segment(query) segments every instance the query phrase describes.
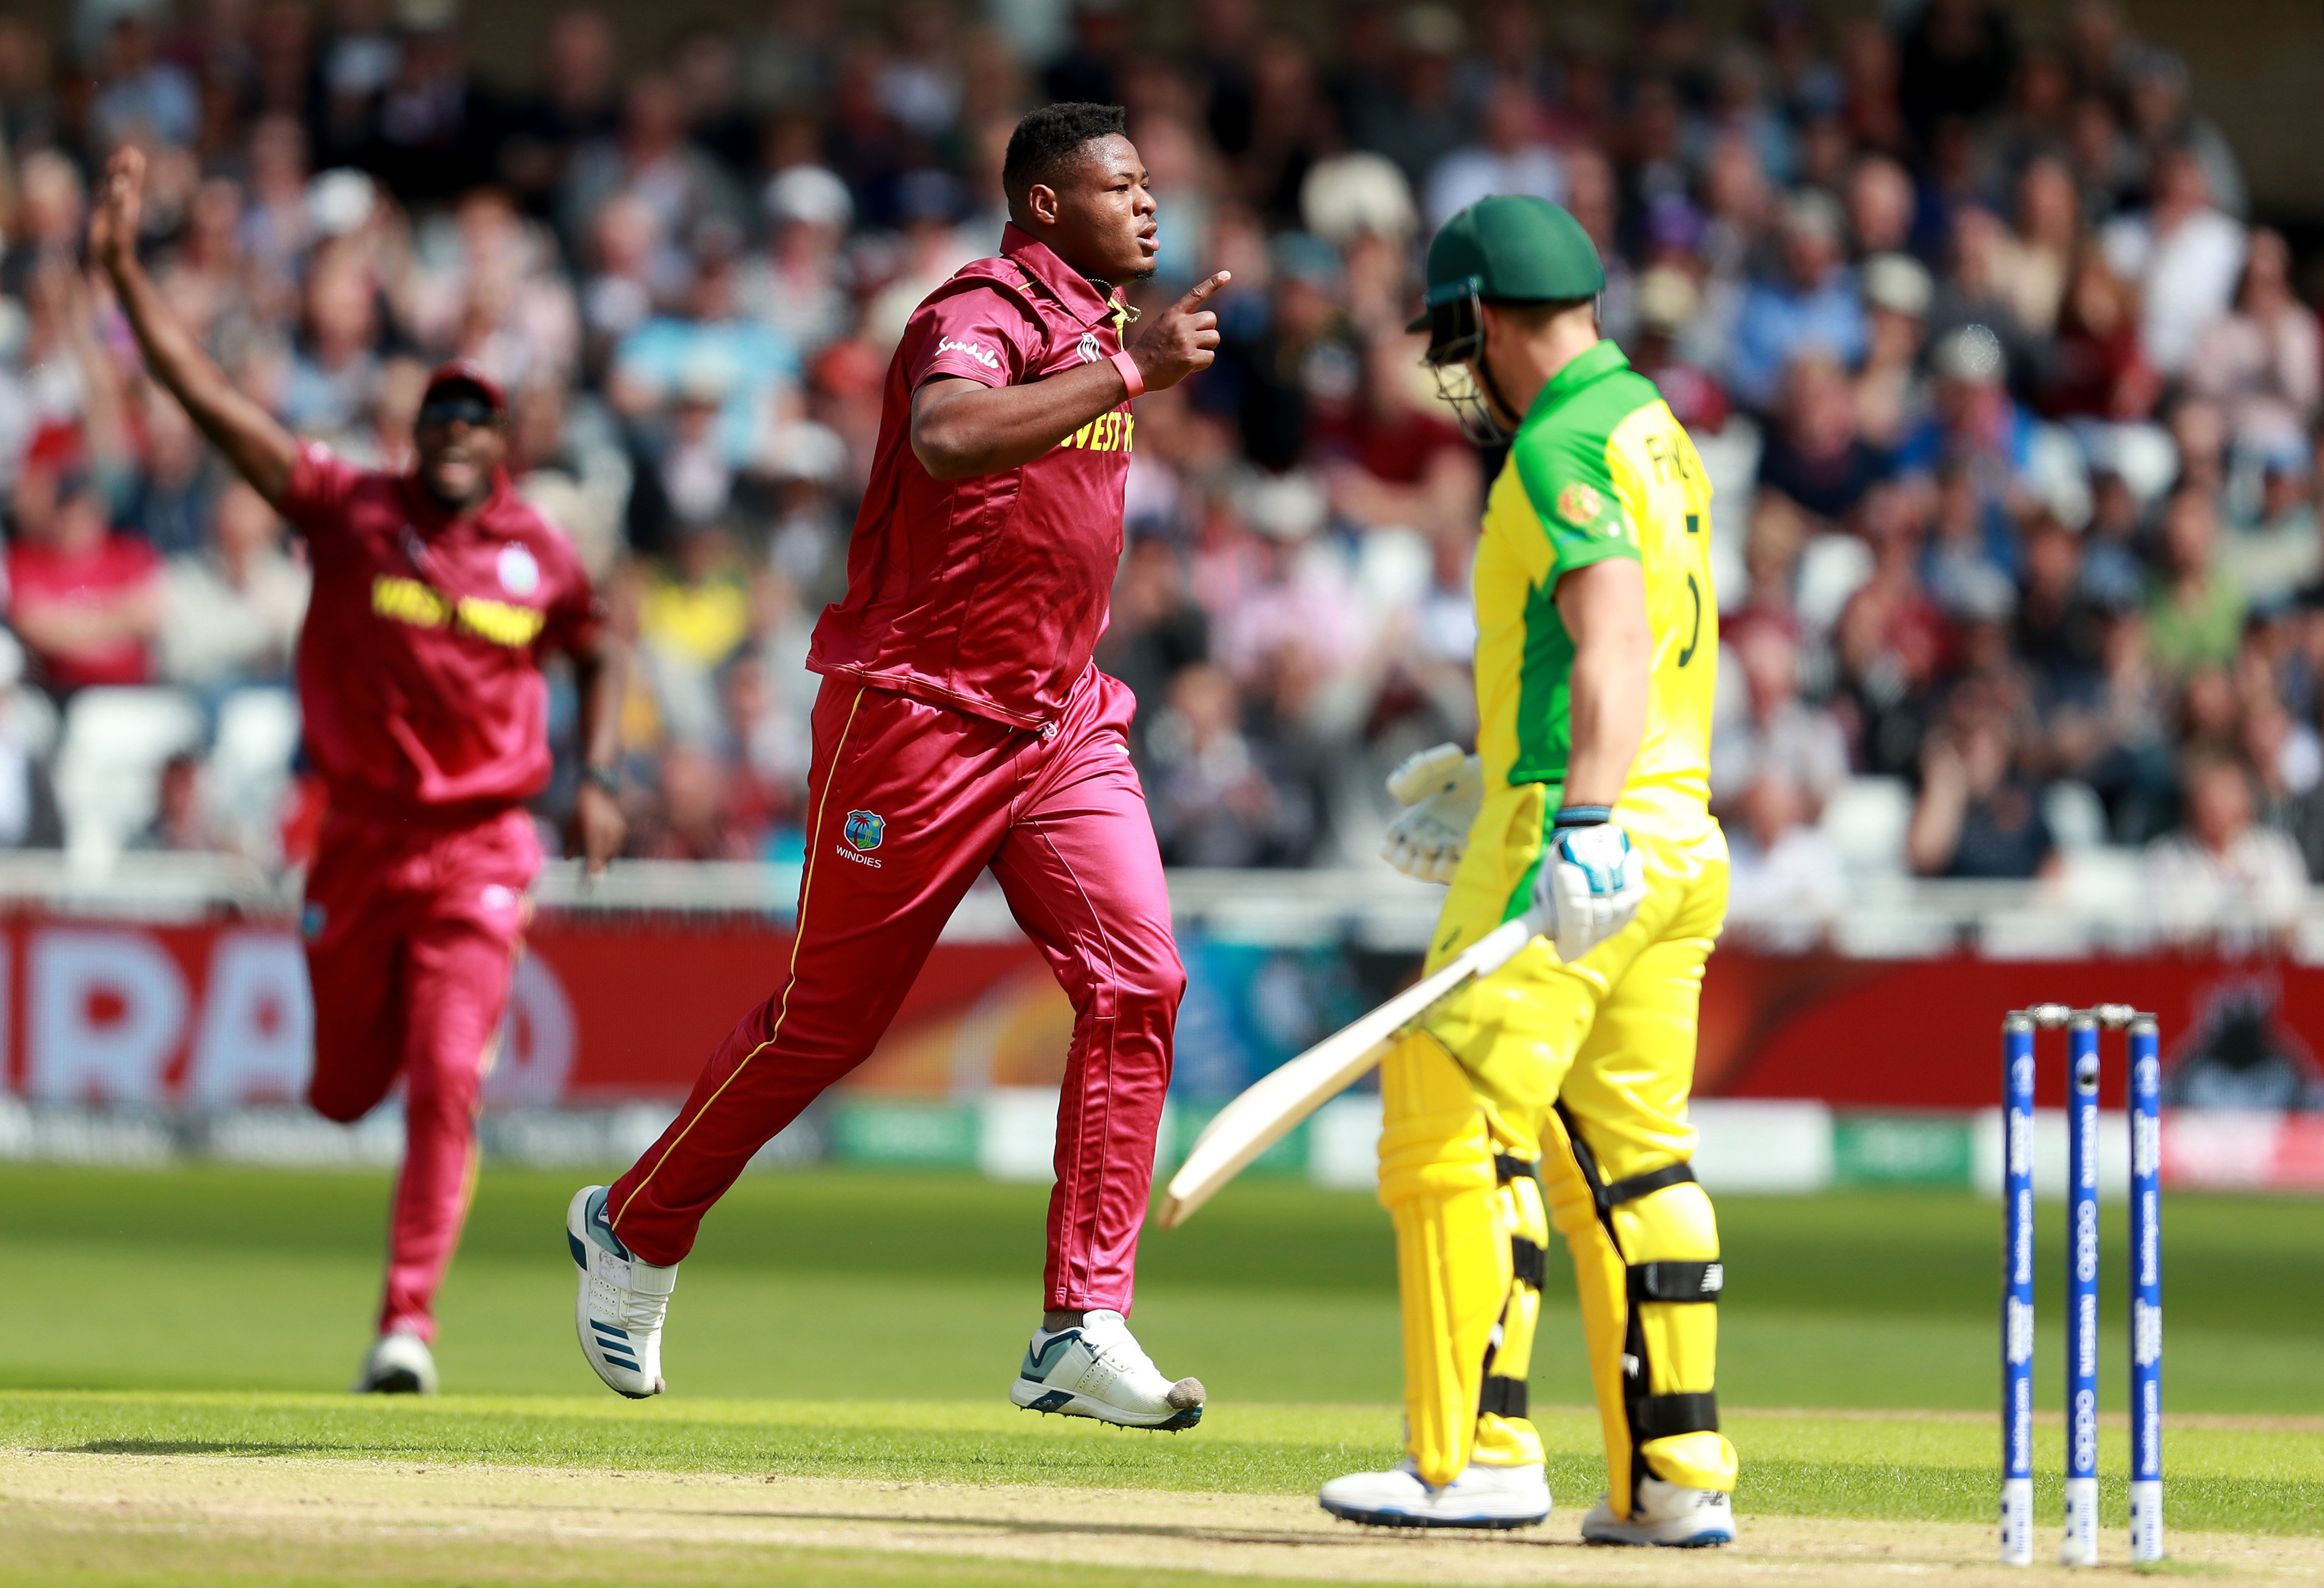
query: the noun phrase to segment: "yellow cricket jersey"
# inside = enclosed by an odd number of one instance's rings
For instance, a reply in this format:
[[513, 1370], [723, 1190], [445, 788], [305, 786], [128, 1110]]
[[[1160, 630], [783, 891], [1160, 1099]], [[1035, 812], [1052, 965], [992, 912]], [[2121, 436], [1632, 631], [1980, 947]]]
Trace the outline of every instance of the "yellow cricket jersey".
[[1649, 715], [1644, 741], [1618, 809], [1632, 831], [1685, 843], [1710, 828], [1708, 757], [1719, 645], [1717, 611], [1708, 558], [1711, 491], [1699, 454], [1653, 384], [1633, 371], [1614, 342], [1604, 339], [1561, 370], [1533, 401], [1488, 498], [1474, 576], [1479, 748], [1487, 791], [1526, 784], [1549, 785], [1549, 807], [1556, 807], [1571, 749], [1570, 678], [1574, 647], [1552, 598], [1560, 575], [1617, 555], [1642, 562], [1653, 650]]

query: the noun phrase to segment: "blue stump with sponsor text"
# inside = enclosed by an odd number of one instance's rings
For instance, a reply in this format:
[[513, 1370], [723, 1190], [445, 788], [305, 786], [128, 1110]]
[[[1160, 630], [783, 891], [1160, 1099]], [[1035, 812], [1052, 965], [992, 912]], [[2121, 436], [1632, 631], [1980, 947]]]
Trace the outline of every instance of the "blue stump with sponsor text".
[[2043, 1004], [2006, 1015], [2003, 1032], [2005, 1269], [2001, 1329], [2003, 1440], [2001, 1515], [2002, 1559], [2007, 1564], [2033, 1564], [2032, 1375], [2034, 1352], [2034, 1086], [2037, 1030], [2064, 1026], [2068, 1033], [2067, 1336], [2065, 1526], [2059, 1560], [2065, 1565], [2098, 1565], [2098, 1330], [2100, 1034], [2102, 1028], [2126, 1028], [2129, 1099], [2131, 1427], [2131, 1557], [2137, 1562], [2163, 1557], [2161, 1502], [2160, 1069], [2156, 1021], [2150, 1015], [2116, 1004], [2080, 1010]]

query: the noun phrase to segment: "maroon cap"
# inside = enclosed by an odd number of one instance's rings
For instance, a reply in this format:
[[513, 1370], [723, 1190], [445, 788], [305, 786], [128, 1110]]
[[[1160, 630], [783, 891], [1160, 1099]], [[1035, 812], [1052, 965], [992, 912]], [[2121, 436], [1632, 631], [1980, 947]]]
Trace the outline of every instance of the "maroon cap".
[[504, 417], [509, 413], [509, 404], [503, 388], [475, 361], [464, 358], [451, 360], [440, 364], [429, 374], [420, 399], [422, 404], [444, 387], [456, 385], [469, 386], [480, 391], [498, 415]]

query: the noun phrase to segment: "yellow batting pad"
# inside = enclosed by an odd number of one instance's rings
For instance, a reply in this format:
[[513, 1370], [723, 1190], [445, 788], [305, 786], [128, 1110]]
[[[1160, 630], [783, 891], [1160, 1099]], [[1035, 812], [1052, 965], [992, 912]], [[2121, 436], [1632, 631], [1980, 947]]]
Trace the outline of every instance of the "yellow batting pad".
[[1415, 1033], [1392, 1048], [1382, 1067], [1384, 1127], [1380, 1145], [1380, 1199], [1390, 1215], [1397, 1240], [1404, 1354], [1408, 1447], [1424, 1482], [1438, 1487], [1454, 1479], [1471, 1459], [1488, 1348], [1511, 1286], [1510, 1256], [1487, 1124], [1466, 1074], [1435, 1039]]
[[[1711, 1200], [1698, 1184], [1675, 1184], [1615, 1208], [1612, 1216], [1624, 1249], [1634, 1262], [1717, 1259], [1720, 1254]], [[1710, 1391], [1715, 1388], [1718, 1306], [1650, 1300], [1638, 1303], [1639, 1325], [1646, 1347], [1647, 1391], [1655, 1394]], [[1646, 1465], [1656, 1476], [1684, 1486], [1732, 1491], [1738, 1461], [1732, 1446], [1720, 1433], [1703, 1431], [1649, 1440], [1640, 1448]]]

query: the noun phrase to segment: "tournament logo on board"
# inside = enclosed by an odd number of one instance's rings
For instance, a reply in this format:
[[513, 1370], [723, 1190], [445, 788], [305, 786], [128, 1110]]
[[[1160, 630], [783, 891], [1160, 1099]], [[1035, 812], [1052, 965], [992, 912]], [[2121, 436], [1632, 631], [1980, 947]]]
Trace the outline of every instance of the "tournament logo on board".
[[844, 837], [857, 851], [868, 851], [879, 848], [884, 837], [884, 818], [875, 812], [865, 810], [854, 810], [848, 813], [844, 830]]

